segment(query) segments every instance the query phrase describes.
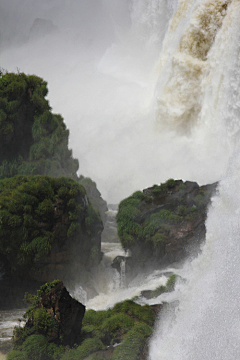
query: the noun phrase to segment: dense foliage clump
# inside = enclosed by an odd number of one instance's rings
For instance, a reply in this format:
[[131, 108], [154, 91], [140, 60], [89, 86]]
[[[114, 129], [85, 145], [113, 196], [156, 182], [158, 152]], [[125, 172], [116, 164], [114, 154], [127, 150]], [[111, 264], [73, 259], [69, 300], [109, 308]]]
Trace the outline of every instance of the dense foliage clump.
[[[49, 254], [54, 243], [58, 240], [58, 246], [62, 246], [61, 241], [66, 242], [68, 238], [77, 238], [77, 242], [81, 242], [81, 237], [78, 236], [81, 231], [86, 233], [91, 238], [95, 223], [101, 223], [98, 212], [94, 210], [87, 200], [85, 189], [73, 180], [68, 178], [53, 178], [46, 176], [28, 176], [18, 175], [12, 178], [8, 178], [0, 181], [0, 253], [3, 254], [11, 265], [12, 270], [21, 269], [26, 269], [30, 270], [36, 264]], [[65, 222], [59, 231], [56, 226], [58, 222]]]
[[41, 78], [34, 75], [27, 75], [23, 73], [11, 73], [5, 72], [0, 70], [0, 179], [11, 177], [18, 174], [29, 175], [46, 175], [56, 177], [70, 177], [77, 181], [85, 187], [89, 198], [93, 206], [101, 211], [101, 215], [103, 222], [107, 207], [98, 190], [95, 183], [90, 179], [82, 176], [78, 177], [77, 172], [79, 167], [78, 160], [72, 157], [72, 151], [68, 147], [69, 130], [67, 128], [61, 115], [53, 114], [46, 96], [48, 93], [47, 82]]
[[28, 175], [43, 174], [51, 176], [66, 176], [76, 178], [76, 172], [78, 169], [78, 161], [72, 158], [72, 151], [68, 149], [68, 142], [69, 132], [66, 128], [63, 119], [60, 115], [52, 113], [46, 96], [48, 92], [47, 83], [42, 79], [34, 75], [27, 75], [23, 73], [6, 73], [0, 72], [0, 179], [20, 174]]
[[[48, 329], [52, 329], [54, 324], [50, 323], [49, 318], [43, 316], [44, 309], [36, 309], [39, 294], [51, 287], [53, 283], [50, 284], [46, 284], [44, 289], [40, 289], [37, 296], [33, 299], [35, 307], [31, 307], [26, 313], [24, 317], [32, 319], [34, 325], [30, 331], [24, 328], [16, 327], [14, 333], [14, 349], [8, 356], [8, 360], [15, 360], [19, 359], [30, 360], [40, 359], [41, 360], [82, 360], [87, 358], [91, 355], [90, 359], [100, 360], [108, 358], [114, 360], [120, 359], [137, 360], [139, 357], [146, 343], [147, 339], [151, 336], [156, 315], [151, 307], [147, 305], [142, 306], [131, 300], [127, 300], [121, 303], [116, 304], [113, 308], [103, 311], [87, 310], [82, 323], [81, 344], [70, 349], [64, 348], [60, 345], [53, 344], [48, 339]], [[120, 344], [116, 347], [112, 345]], [[39, 311], [42, 312], [40, 317]]]
[[[120, 202], [118, 213], [116, 217], [118, 229], [118, 234], [124, 250], [131, 250], [132, 254], [135, 258], [142, 259], [143, 263], [147, 259], [150, 261], [163, 259], [166, 254], [166, 246], [174, 242], [174, 249], [175, 253], [169, 261], [175, 261], [180, 251], [192, 236], [193, 227], [202, 224], [202, 227], [198, 229], [197, 233], [204, 234], [204, 222], [206, 215], [206, 211], [211, 195], [217, 184], [204, 187], [199, 187], [197, 183], [190, 182], [186, 182], [170, 179], [162, 184], [153, 186], [142, 191], [137, 191], [129, 197]], [[178, 242], [184, 227], [184, 237], [182, 234], [182, 243]], [[180, 243], [179, 248], [177, 248], [177, 243]], [[191, 229], [188, 234], [188, 228]]]
[[154, 248], [154, 251], [159, 252], [163, 252], [165, 246], [166, 236], [169, 232], [172, 225], [179, 223], [184, 215], [176, 209], [175, 211], [165, 209], [161, 209], [150, 214], [146, 218], [142, 216], [143, 208], [149, 208], [153, 202], [153, 196], [160, 195], [164, 195], [169, 190], [173, 189], [175, 186], [175, 182], [173, 179], [169, 179], [166, 183], [159, 185], [154, 185], [151, 193], [144, 194], [143, 192], [139, 191], [136, 192], [129, 197], [120, 202], [117, 216], [118, 232], [121, 242], [125, 250], [131, 249], [139, 242], [143, 242], [147, 243]]

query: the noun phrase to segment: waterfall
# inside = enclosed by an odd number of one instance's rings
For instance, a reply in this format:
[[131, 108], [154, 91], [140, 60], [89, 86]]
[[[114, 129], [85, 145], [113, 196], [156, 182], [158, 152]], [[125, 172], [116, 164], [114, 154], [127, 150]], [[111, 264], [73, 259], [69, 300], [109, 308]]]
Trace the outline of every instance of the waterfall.
[[[80, 172], [96, 181], [103, 196], [108, 202], [117, 203], [135, 191], [172, 178], [197, 181], [200, 185], [220, 180], [219, 190], [208, 213], [206, 242], [201, 255], [191, 263], [186, 263], [179, 274], [186, 279], [186, 283], [177, 285], [174, 300], [178, 299], [181, 304], [170, 313], [162, 314], [150, 346], [149, 360], [232, 360], [239, 360], [239, 266], [238, 262], [239, 246], [239, 208], [240, 198], [238, 186], [239, 179], [240, 95], [240, 0], [83, 0], [78, 2], [65, 0], [35, 1], [0, 0], [1, 12], [1, 66], [11, 71], [18, 70], [43, 77], [49, 84], [49, 99], [54, 112], [62, 114], [70, 131], [74, 157], [80, 159]], [[102, 309], [111, 306], [118, 301], [137, 296], [144, 290], [154, 289], [166, 282], [159, 273], [148, 275], [146, 279], [142, 274], [127, 288], [121, 288], [119, 274], [113, 275], [113, 269], [107, 267], [94, 276], [99, 295], [92, 299], [86, 299], [86, 294], [80, 289], [76, 290], [77, 296], [87, 302], [88, 307]], [[36, 17], [52, 20], [60, 31], [35, 40], [29, 40], [29, 30]]]
[[126, 284], [125, 274], [126, 268], [125, 270], [126, 266], [126, 261], [127, 260], [123, 259], [120, 264], [120, 271], [121, 269], [120, 276], [120, 287], [123, 288], [124, 288]]
[[[208, 212], [206, 242], [201, 255], [191, 263], [186, 263], [181, 275], [187, 280], [187, 284], [179, 284], [176, 291], [180, 305], [170, 312], [163, 313], [150, 344], [149, 360], [200, 360], [204, 359], [219, 360], [235, 360], [240, 358], [239, 336], [240, 332], [240, 315], [239, 298], [240, 294], [239, 263], [240, 244], [239, 239], [240, 222], [239, 218], [240, 206], [239, 175], [240, 169], [239, 117], [240, 113], [239, 81], [240, 71], [239, 55], [240, 1], [180, 1], [179, 6], [187, 5], [183, 30], [178, 39], [178, 46], [171, 54], [171, 60], [161, 60], [163, 69], [168, 65], [168, 78], [159, 90], [158, 111], [158, 120], [163, 119], [171, 127], [191, 128], [192, 136], [197, 132], [204, 136], [207, 144], [213, 142], [219, 163], [223, 158], [223, 149], [232, 154], [226, 174], [220, 182], [218, 191]], [[175, 21], [174, 16], [165, 39], [165, 44], [169, 39], [172, 25]]]

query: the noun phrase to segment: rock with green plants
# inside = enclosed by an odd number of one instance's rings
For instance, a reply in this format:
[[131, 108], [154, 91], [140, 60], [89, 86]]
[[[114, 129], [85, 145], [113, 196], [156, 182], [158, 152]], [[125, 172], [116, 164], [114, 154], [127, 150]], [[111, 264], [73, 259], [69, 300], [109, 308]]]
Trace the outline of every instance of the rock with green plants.
[[147, 305], [142, 306], [131, 300], [125, 300], [124, 302], [118, 303], [112, 308], [100, 311], [88, 310], [84, 313], [85, 307], [72, 298], [71, 298], [66, 289], [60, 281], [56, 280], [42, 286], [35, 296], [26, 293], [25, 299], [32, 303], [31, 307], [27, 310], [24, 316], [27, 324], [23, 327], [16, 327], [14, 331], [13, 344], [13, 350], [7, 355], [7, 360], [79, 360], [83, 359], [94, 360], [107, 359], [118, 360], [122, 359], [133, 360], [143, 360], [146, 352], [148, 341], [153, 331], [153, 327], [162, 305], [151, 306]]
[[53, 113], [46, 97], [48, 93], [47, 82], [38, 76], [21, 73], [11, 73], [0, 69], [0, 266], [3, 276], [0, 285], [0, 289], [3, 295], [0, 299], [0, 308], [22, 306], [21, 298], [26, 290], [35, 289], [44, 281], [48, 281], [57, 277], [74, 282], [76, 274], [85, 279], [89, 277], [86, 271], [101, 261], [100, 239], [107, 206], [96, 186], [96, 182], [77, 173], [79, 167], [78, 160], [73, 158], [72, 153], [68, 146], [69, 132], [61, 115]]
[[[201, 186], [194, 182], [170, 179], [161, 185], [155, 185], [142, 191], [138, 191], [120, 202], [117, 217], [118, 234], [124, 250], [130, 250], [134, 266], [143, 269], [150, 266], [158, 268], [184, 260], [186, 257], [193, 256], [200, 251], [200, 246], [205, 238], [205, 223], [208, 207], [211, 201], [211, 197], [215, 192], [217, 188], [217, 183], [209, 185]], [[128, 275], [132, 272], [131, 268]]]
[[[41, 175], [31, 176], [18, 175], [0, 181], [0, 249], [1, 263], [4, 264], [5, 274], [0, 284], [1, 289], [11, 279], [22, 279], [31, 281], [35, 280], [38, 284], [58, 278], [62, 280], [74, 278], [77, 272], [81, 277], [81, 272], [97, 265], [101, 260], [101, 234], [103, 227], [99, 212], [92, 207], [88, 200], [84, 187], [72, 179], [64, 177], [56, 178]], [[0, 304], [6, 301], [8, 305], [6, 290], [1, 298]]]
[[77, 159], [73, 158], [72, 151], [68, 146], [69, 138], [69, 132], [61, 115], [53, 113], [48, 101], [46, 97], [48, 93], [47, 82], [35, 75], [27, 75], [23, 73], [11, 73], [4, 71], [0, 71], [0, 179], [11, 177], [18, 174], [27, 175], [47, 175], [53, 177], [69, 177], [79, 182], [86, 188], [87, 194], [93, 206], [100, 211], [103, 222], [106, 220], [105, 212], [107, 211], [107, 205], [97, 188], [96, 183], [89, 178], [76, 175], [79, 168], [79, 163]]

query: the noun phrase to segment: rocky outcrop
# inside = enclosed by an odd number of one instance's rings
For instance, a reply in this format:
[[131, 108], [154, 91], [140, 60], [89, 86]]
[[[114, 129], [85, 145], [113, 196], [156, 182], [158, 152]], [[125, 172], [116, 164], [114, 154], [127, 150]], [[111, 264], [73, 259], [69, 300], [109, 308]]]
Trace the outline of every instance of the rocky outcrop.
[[62, 282], [58, 281], [55, 281], [51, 283], [47, 283], [38, 290], [37, 296], [34, 297], [34, 306], [27, 311], [25, 315], [28, 319], [24, 327], [25, 328], [19, 328], [15, 333], [15, 343], [19, 345], [30, 335], [41, 335], [45, 336], [48, 342], [71, 347], [76, 344], [80, 344], [82, 323], [86, 307], [71, 297]]
[[[98, 265], [101, 260], [101, 233], [103, 226], [99, 215], [88, 201], [85, 189], [73, 180], [66, 178], [53, 178], [45, 176], [18, 176], [0, 181], [0, 270], [1, 274], [0, 285], [0, 291], [4, 289], [4, 294], [12, 294], [12, 286], [18, 294], [18, 283], [20, 288], [24, 285], [25, 291], [29, 291], [29, 287], [25, 287], [27, 283], [31, 284], [35, 282], [38, 288], [40, 284], [56, 279], [74, 281], [81, 279], [81, 275], [92, 267]], [[5, 296], [0, 299], [0, 307], [5, 307], [9, 303]], [[16, 296], [14, 301], [18, 301]]]
[[106, 224], [107, 219], [107, 215], [106, 213], [108, 210], [107, 201], [103, 200], [100, 192], [97, 188], [97, 186], [95, 182], [90, 178], [89, 177], [85, 177], [81, 175], [78, 180], [81, 185], [83, 185], [86, 190], [88, 198], [95, 209], [97, 209], [100, 213], [101, 218], [104, 226], [105, 222]]
[[52, 317], [57, 320], [58, 326], [52, 333], [48, 335], [48, 339], [56, 343], [61, 343], [65, 345], [73, 346], [74, 344], [78, 344], [80, 340], [80, 336], [82, 325], [82, 320], [84, 316], [85, 310], [85, 306], [80, 303], [76, 300], [71, 297], [62, 282], [60, 282], [48, 292], [43, 292], [41, 296], [40, 303], [39, 307], [45, 309], [48, 313]]
[[217, 183], [200, 187], [197, 183], [188, 181], [184, 182], [181, 180], [168, 180], [165, 184], [155, 185], [152, 187], [135, 193], [130, 197], [122, 201], [119, 206], [119, 211], [117, 216], [118, 228], [120, 239], [125, 250], [130, 250], [134, 264], [142, 267], [149, 266], [163, 266], [181, 261], [187, 257], [196, 255], [200, 249], [200, 244], [204, 241], [206, 232], [205, 225], [207, 210], [211, 197], [216, 190]]

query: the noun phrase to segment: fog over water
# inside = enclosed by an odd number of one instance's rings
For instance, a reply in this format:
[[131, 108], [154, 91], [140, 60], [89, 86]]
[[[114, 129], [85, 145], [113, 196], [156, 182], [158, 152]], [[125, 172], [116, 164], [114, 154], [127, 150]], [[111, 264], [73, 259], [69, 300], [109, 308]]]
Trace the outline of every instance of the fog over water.
[[[135, 191], [172, 178], [180, 178], [197, 181], [201, 184], [212, 182], [222, 177], [234, 146], [225, 137], [225, 127], [220, 127], [221, 120], [216, 124], [211, 112], [216, 90], [221, 92], [224, 84], [219, 88], [219, 80], [215, 74], [215, 87], [207, 85], [209, 66], [216, 67], [214, 56], [200, 75], [193, 72], [192, 78], [187, 79], [181, 67], [172, 69], [172, 55], [179, 59], [179, 44], [182, 34], [188, 23], [193, 4], [200, 1], [179, 1], [179, 8], [173, 23], [171, 19], [178, 7], [178, 0], [83, 0], [79, 1], [61, 0], [22, 0], [0, 0], [0, 65], [9, 71], [21, 71], [43, 77], [48, 82], [50, 103], [55, 113], [61, 113], [70, 131], [70, 146], [73, 150], [73, 156], [79, 159], [80, 165], [79, 173], [94, 179], [104, 198], [110, 202], [115, 203]], [[226, 71], [227, 57], [226, 49], [222, 49], [223, 54], [222, 71]], [[35, 19], [51, 20], [53, 23], [38, 24]], [[179, 88], [185, 93], [185, 99], [178, 99]], [[206, 103], [206, 86], [212, 101]], [[183, 101], [190, 101], [189, 109], [184, 109]], [[170, 81], [172, 85], [166, 89], [165, 84]], [[171, 78], [175, 77], [177, 88]], [[193, 116], [184, 116], [189, 111]], [[200, 113], [205, 112], [203, 121]], [[192, 96], [194, 91], [198, 96]]]

